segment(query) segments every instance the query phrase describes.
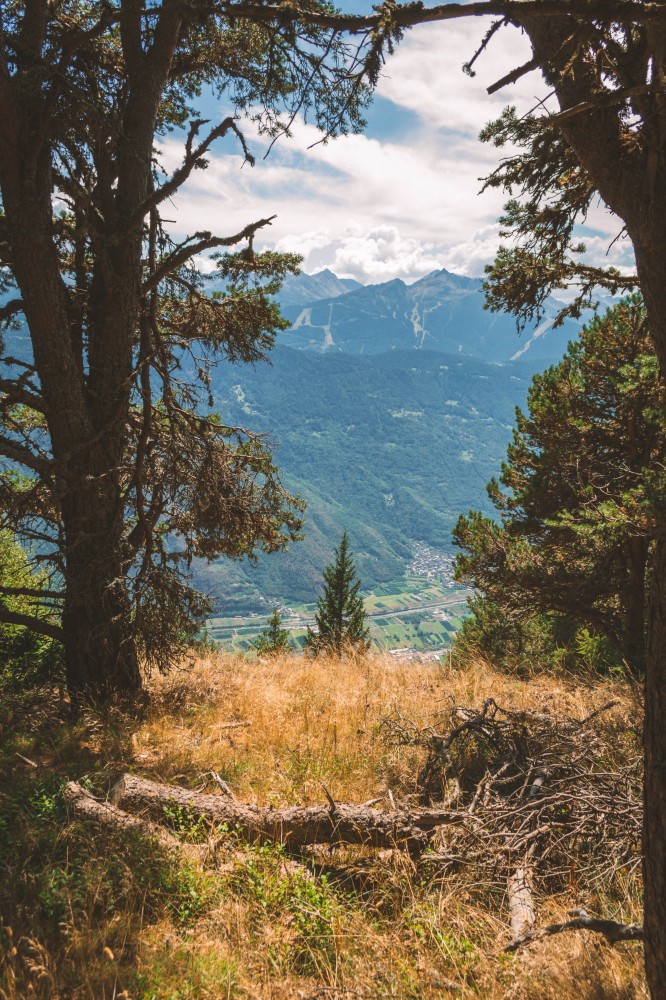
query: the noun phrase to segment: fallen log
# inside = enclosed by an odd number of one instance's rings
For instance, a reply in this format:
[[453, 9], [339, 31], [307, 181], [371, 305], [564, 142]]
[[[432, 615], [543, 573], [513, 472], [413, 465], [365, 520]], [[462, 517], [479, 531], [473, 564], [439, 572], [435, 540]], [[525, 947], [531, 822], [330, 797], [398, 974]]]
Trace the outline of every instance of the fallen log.
[[[77, 783], [69, 782], [65, 787], [64, 796], [69, 806], [78, 818], [115, 831], [127, 831], [138, 832], [145, 838], [156, 841], [161, 847], [178, 850], [190, 859], [209, 864], [216, 856], [217, 843], [197, 844], [186, 843], [179, 839], [157, 823], [129, 814], [111, 803], [97, 799], [89, 792]], [[314, 876], [306, 866], [295, 860], [282, 857], [280, 861], [280, 868], [285, 874], [311, 880]], [[248, 856], [237, 850], [233, 855], [231, 861], [215, 865], [217, 873], [232, 873], [246, 862]]]
[[614, 943], [626, 941], [644, 941], [644, 935], [643, 926], [636, 924], [623, 924], [610, 920], [590, 917], [583, 908], [567, 912], [572, 919], [564, 922], [547, 925], [538, 929], [529, 931], [509, 942], [505, 948], [505, 952], [512, 952], [526, 944], [559, 933], [576, 930], [588, 930], [603, 935], [609, 943]]
[[513, 940], [517, 940], [531, 933], [534, 927], [536, 919], [531, 889], [531, 869], [527, 866], [515, 868], [509, 875], [507, 892], [509, 908], [510, 924]]
[[414, 854], [419, 854], [427, 847], [434, 832], [442, 825], [464, 822], [464, 815], [436, 809], [413, 811], [403, 810], [384, 812], [367, 806], [338, 803], [331, 800], [327, 806], [274, 808], [243, 804], [225, 797], [202, 793], [125, 774], [109, 794], [111, 802], [125, 810], [155, 819], [164, 819], [166, 807], [180, 806], [193, 820], [202, 817], [217, 825], [225, 824], [248, 840], [280, 842], [295, 846], [322, 843], [334, 844], [339, 843], [367, 844], [377, 847], [402, 847]]
[[78, 817], [104, 827], [112, 829], [117, 832], [134, 831], [138, 832], [147, 838], [156, 840], [161, 846], [169, 848], [180, 845], [178, 840], [163, 827], [150, 821], [130, 814], [107, 801], [102, 801], [98, 799], [76, 782], [69, 781], [64, 790], [64, 797], [69, 806]]

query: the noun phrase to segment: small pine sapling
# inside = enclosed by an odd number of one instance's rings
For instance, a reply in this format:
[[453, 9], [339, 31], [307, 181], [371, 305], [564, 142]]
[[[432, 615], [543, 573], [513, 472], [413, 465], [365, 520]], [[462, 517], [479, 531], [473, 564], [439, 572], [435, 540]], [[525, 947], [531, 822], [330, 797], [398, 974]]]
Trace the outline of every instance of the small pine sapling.
[[293, 652], [289, 639], [289, 632], [282, 627], [281, 615], [276, 607], [268, 620], [267, 628], [258, 635], [250, 644], [260, 656], [277, 656]]

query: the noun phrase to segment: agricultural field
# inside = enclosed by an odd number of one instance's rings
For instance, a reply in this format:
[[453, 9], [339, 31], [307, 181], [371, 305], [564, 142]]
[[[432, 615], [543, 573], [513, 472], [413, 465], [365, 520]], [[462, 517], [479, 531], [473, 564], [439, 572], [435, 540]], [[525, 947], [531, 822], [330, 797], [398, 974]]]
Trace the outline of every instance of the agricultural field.
[[[364, 594], [364, 601], [369, 620], [371, 638], [381, 650], [410, 649], [420, 652], [444, 651], [449, 648], [453, 636], [467, 614], [466, 591], [414, 576], [374, 588]], [[266, 625], [266, 619], [254, 613], [245, 617], [215, 617], [208, 623], [208, 635], [226, 651], [242, 653], [251, 649], [251, 643]], [[286, 606], [279, 605], [283, 620], [283, 625], [289, 632], [294, 648], [301, 649], [309, 626], [314, 624], [315, 604]]]

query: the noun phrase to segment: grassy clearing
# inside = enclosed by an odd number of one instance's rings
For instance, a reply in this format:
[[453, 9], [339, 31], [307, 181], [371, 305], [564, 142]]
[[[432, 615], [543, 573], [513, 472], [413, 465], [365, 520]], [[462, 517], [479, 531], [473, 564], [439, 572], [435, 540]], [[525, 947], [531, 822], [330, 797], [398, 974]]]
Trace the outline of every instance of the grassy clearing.
[[[68, 724], [57, 699], [47, 692], [21, 703], [6, 697], [0, 711], [3, 740], [0, 818], [0, 998], [176, 1000], [200, 998], [473, 998], [520, 1000], [636, 1000], [645, 996], [639, 945], [610, 946], [580, 933], [539, 942], [516, 956], [501, 955], [507, 924], [505, 895], [464, 867], [442, 879], [432, 864], [414, 862], [399, 852], [316, 849], [295, 861], [279, 846], [247, 847], [229, 831], [210, 831], [182, 816], [170, 817], [178, 836], [198, 849], [168, 850], [134, 836], [112, 837], [71, 822], [60, 793], [66, 777], [82, 778], [101, 794], [122, 769], [191, 787], [202, 787], [210, 770], [220, 773], [240, 799], [278, 805], [322, 802], [322, 782], [339, 801], [399, 798], [412, 793], [423, 756], [417, 747], [388, 745], [378, 724], [396, 709], [420, 726], [439, 723], [452, 703], [478, 706], [490, 695], [501, 705], [581, 717], [613, 697], [620, 704], [601, 720], [615, 755], [623, 752], [617, 733], [633, 731], [638, 713], [634, 691], [618, 682], [581, 682], [538, 676], [524, 682], [495, 672], [482, 663], [462, 673], [429, 663], [400, 664], [388, 657], [345, 663], [289, 657], [265, 663], [230, 656], [205, 659], [152, 683], [152, 708], [140, 724], [115, 715]], [[558, 919], [573, 905], [625, 920], [640, 919], [640, 885], [619, 875], [612, 884], [580, 885], [574, 877], [554, 896], [537, 891], [541, 919]], [[455, 847], [455, 828], [450, 828], [448, 844]]]

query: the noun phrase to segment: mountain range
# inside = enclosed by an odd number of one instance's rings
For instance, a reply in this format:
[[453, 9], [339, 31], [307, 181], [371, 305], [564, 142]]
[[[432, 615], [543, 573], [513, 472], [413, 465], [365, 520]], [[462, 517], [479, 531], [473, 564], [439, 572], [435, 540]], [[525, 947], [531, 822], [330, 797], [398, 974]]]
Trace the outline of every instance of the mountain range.
[[[492, 512], [484, 487], [490, 477], [497, 473], [512, 432], [516, 405], [524, 405], [531, 376], [559, 358], [577, 329], [572, 323], [553, 330], [554, 302], [541, 326], [518, 337], [513, 317], [486, 312], [481, 281], [439, 270], [409, 285], [399, 280], [365, 286], [327, 271], [288, 277], [278, 301], [291, 326], [279, 335], [269, 363], [248, 366], [219, 363], [213, 370], [210, 390], [223, 422], [267, 435], [286, 487], [306, 499], [305, 538], [287, 552], [259, 558], [257, 565], [227, 561], [195, 564], [195, 581], [213, 595], [218, 612], [262, 611], [278, 603], [306, 603], [315, 599], [322, 575], [343, 530], [348, 531], [362, 581], [368, 587], [402, 577], [419, 545], [450, 555], [452, 528], [459, 514], [471, 507]], [[7, 352], [29, 358], [30, 340], [24, 328], [7, 333]]]
[[[569, 321], [554, 329], [553, 322], [562, 304], [552, 298], [547, 304], [545, 317], [539, 325], [518, 337], [515, 319], [506, 313], [491, 313], [485, 307], [485, 297], [481, 280], [453, 274], [445, 270], [437, 270], [409, 285], [398, 279], [379, 284], [349, 288], [349, 279], [339, 279], [329, 271], [290, 278], [280, 298], [283, 314], [291, 323], [290, 329], [281, 335], [280, 342], [285, 346], [327, 352], [374, 354], [392, 350], [433, 350], [502, 362], [524, 358], [544, 365], [562, 356], [569, 340], [576, 336], [577, 326]], [[325, 295], [312, 295], [324, 287]]]
[[197, 581], [215, 595], [219, 611], [260, 610], [274, 604], [312, 601], [342, 530], [347, 529], [361, 578], [369, 586], [402, 577], [418, 543], [444, 553], [451, 553], [451, 530], [459, 514], [472, 507], [491, 512], [484, 485], [498, 470], [512, 432], [516, 405], [523, 405], [532, 375], [560, 357], [577, 329], [571, 322], [554, 331], [555, 302], [543, 324], [519, 338], [513, 317], [486, 312], [481, 281], [438, 270], [409, 286], [399, 280], [364, 287], [327, 271], [288, 278], [279, 301], [292, 326], [280, 335], [269, 364], [254, 367], [219, 365], [210, 386], [223, 420], [269, 435], [286, 486], [307, 500], [305, 538], [286, 553], [260, 557], [257, 565], [224, 561], [196, 568]]

